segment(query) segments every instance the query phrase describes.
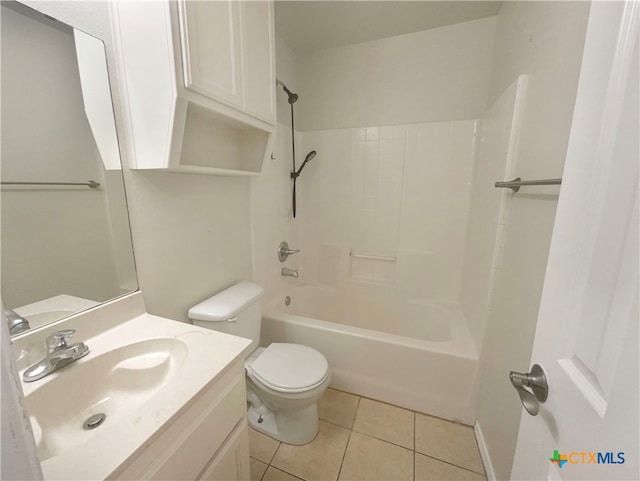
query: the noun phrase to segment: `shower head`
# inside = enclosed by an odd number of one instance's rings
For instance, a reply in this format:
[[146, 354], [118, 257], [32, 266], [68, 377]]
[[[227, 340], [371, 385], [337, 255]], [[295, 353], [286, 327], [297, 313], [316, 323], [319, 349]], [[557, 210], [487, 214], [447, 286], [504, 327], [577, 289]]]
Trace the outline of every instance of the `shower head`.
[[298, 100], [299, 96], [296, 94], [290, 91], [285, 84], [281, 81], [280, 80], [276, 80], [276, 85], [281, 85], [283, 89], [288, 96], [288, 103], [292, 105], [293, 104]]
[[305, 158], [302, 165], [306, 164], [308, 162], [314, 158], [317, 154], [318, 153], [314, 150], [312, 151], [310, 151]]
[[299, 169], [295, 172], [291, 172], [291, 178], [297, 178], [301, 173], [306, 164], [314, 158], [315, 158], [317, 154], [318, 153], [314, 150], [308, 153], [305, 158]]

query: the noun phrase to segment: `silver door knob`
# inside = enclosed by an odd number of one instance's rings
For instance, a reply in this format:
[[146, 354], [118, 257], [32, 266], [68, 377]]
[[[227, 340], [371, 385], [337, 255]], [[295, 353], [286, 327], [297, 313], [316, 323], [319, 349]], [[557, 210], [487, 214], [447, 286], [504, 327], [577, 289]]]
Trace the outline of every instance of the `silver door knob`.
[[546, 401], [548, 394], [548, 385], [546, 376], [541, 366], [535, 363], [529, 373], [521, 373], [513, 371], [510, 372], [510, 379], [511, 383], [518, 393], [525, 409], [531, 416], [536, 416], [539, 411], [539, 403]]

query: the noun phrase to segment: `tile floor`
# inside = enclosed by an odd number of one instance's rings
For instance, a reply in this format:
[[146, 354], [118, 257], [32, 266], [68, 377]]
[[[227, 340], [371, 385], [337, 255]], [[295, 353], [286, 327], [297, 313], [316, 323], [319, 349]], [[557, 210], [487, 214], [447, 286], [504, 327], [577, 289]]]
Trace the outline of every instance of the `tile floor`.
[[486, 480], [473, 430], [469, 427], [344, 392], [328, 389], [318, 403], [320, 422], [319, 435], [310, 443], [303, 446], [294, 446], [283, 444], [254, 430], [250, 430], [251, 481], [344, 481], [348, 480], [379, 481], [420, 480], [449, 481]]

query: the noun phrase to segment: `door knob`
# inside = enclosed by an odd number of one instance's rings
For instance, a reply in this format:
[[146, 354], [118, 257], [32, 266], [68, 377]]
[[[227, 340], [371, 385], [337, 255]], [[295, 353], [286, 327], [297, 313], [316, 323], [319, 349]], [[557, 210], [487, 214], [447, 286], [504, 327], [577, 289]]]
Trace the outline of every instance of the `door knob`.
[[510, 372], [510, 379], [511, 383], [518, 393], [525, 409], [531, 416], [536, 416], [539, 411], [539, 404], [545, 401], [548, 396], [548, 385], [545, 373], [540, 365], [534, 364], [529, 373], [521, 373], [513, 371]]

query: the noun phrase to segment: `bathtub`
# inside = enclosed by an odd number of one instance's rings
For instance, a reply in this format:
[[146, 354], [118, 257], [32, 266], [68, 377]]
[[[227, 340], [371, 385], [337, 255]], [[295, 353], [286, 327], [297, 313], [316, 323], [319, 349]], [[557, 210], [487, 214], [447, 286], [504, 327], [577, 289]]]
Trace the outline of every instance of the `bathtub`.
[[350, 282], [339, 289], [312, 285], [294, 287], [266, 304], [264, 308], [261, 341], [265, 345], [275, 342], [294, 342], [314, 347], [325, 355], [332, 371], [332, 387], [436, 416], [469, 424], [474, 423], [477, 385], [478, 357], [460, 307], [452, 303], [421, 299], [406, 299], [395, 286]]

